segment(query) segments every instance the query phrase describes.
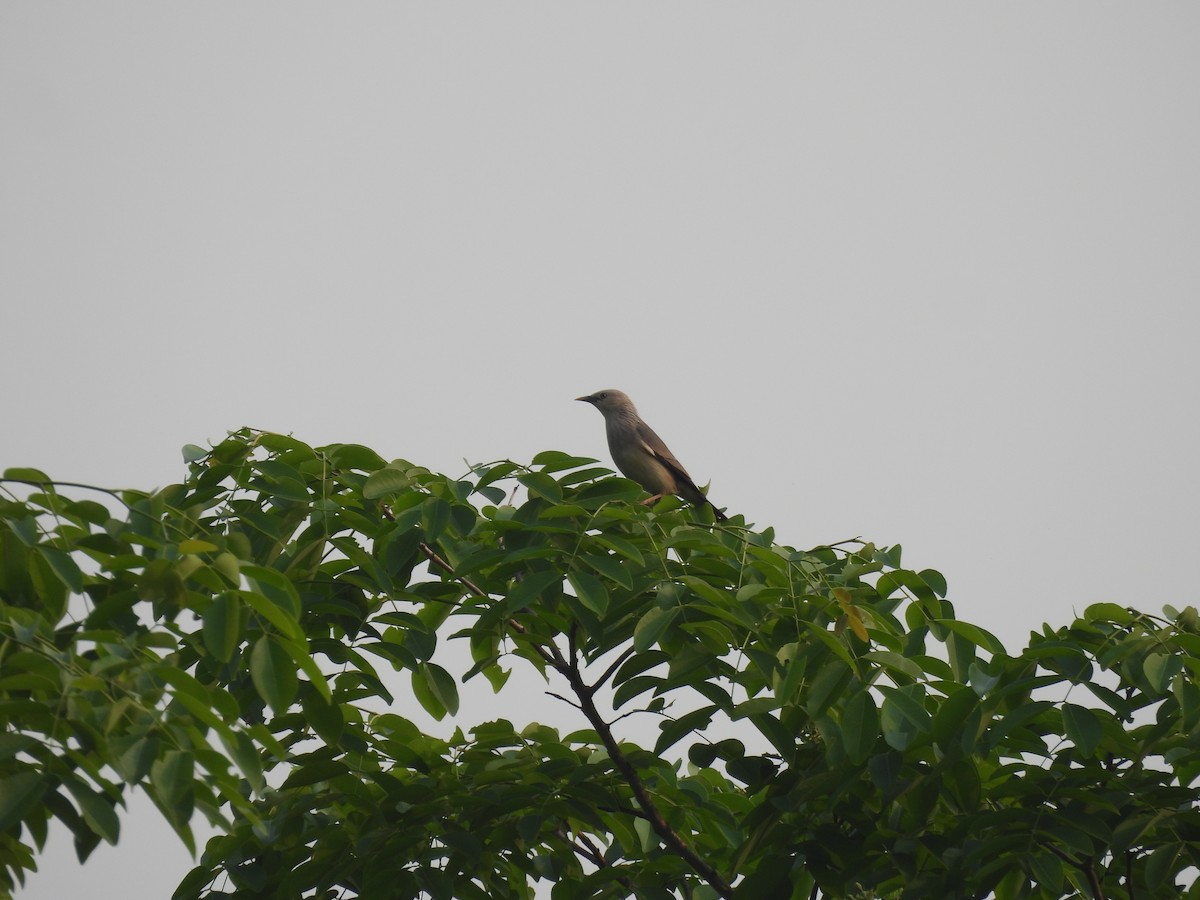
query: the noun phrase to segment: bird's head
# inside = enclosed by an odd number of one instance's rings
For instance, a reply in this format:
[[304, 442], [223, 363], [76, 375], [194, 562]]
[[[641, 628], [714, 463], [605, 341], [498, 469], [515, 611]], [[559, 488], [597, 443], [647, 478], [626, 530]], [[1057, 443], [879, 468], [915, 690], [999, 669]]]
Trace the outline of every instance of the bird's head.
[[614, 415], [631, 414], [636, 415], [636, 410], [630, 398], [624, 392], [614, 389], [605, 389], [592, 394], [576, 398], [579, 401], [591, 403], [605, 416]]

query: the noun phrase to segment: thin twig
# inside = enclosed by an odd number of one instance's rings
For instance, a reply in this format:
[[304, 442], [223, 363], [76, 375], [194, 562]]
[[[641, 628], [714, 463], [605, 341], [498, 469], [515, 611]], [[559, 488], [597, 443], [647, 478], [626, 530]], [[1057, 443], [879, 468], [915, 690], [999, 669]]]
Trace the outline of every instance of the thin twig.
[[1045, 841], [1039, 840], [1036, 842], [1044, 848], [1060, 859], [1073, 867], [1081, 870], [1085, 870], [1084, 863], [1072, 857], [1064, 851]]
[[854, 537], [831, 543], [818, 546], [812, 549], [831, 549], [836, 548], [844, 544], [853, 543], [863, 544], [861, 536], [856, 536]]
[[[83, 483], [54, 480], [41, 480], [17, 478], [0, 478], [0, 483], [15, 483], [44, 488], [66, 487], [82, 489], [110, 495], [126, 506], [130, 505], [121, 498], [121, 490], [111, 489]], [[143, 491], [135, 491], [129, 488], [127, 492], [131, 492], [151, 496]]]
[[[614, 869], [605, 859], [601, 851], [590, 839], [586, 834], [578, 832], [573, 838], [568, 831], [565, 822], [559, 824], [557, 830], [558, 836], [568, 843], [576, 853], [586, 859], [599, 869]], [[614, 878], [629, 892], [634, 893], [634, 886], [631, 880], [624, 876], [615, 873]]]
[[633, 648], [629, 647], [618, 656], [611, 665], [607, 667], [598, 680], [588, 687], [589, 692], [593, 694], [614, 675], [618, 668], [629, 658], [634, 654]]
[[422, 541], [418, 545], [432, 563], [451, 575], [468, 589], [471, 593], [480, 598], [489, 598], [488, 594], [468, 579], [458, 575], [452, 565], [438, 554], [430, 545]]
[[582, 707], [577, 703], [569, 698], [552, 691], [545, 691], [546, 695], [555, 698], [581, 711], [582, 711]]

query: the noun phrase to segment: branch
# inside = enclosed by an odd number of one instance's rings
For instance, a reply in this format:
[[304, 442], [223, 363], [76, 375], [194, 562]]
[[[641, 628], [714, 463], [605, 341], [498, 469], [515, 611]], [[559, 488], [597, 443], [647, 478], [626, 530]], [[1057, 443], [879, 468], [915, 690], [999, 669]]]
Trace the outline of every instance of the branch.
[[1107, 900], [1094, 865], [1094, 859], [1088, 858], [1082, 869], [1087, 876], [1093, 892], [1094, 900]]
[[602, 717], [592, 698], [592, 694], [577, 669], [571, 667], [564, 673], [580, 701], [582, 710], [598, 734], [615, 766], [632, 790], [634, 795], [654, 830], [667, 846], [692, 867], [721, 897], [732, 898], [733, 894], [731, 886], [713, 867], [696, 853], [667, 822], [652, 800], [636, 769], [621, 749], [615, 739], [610, 726]]
[[457, 575], [452, 565], [439, 555], [435, 551], [430, 545], [422, 541], [418, 545], [431, 562], [452, 576], [478, 598], [488, 599], [489, 595], [468, 579]]
[[[674, 831], [654, 804], [636, 769], [621, 750], [614, 737], [610, 725], [604, 720], [592, 699], [593, 691], [583, 680], [574, 659], [569, 664], [555, 646], [550, 650], [539, 644], [532, 644], [533, 648], [546, 662], [567, 679], [573, 691], [580, 700], [580, 708], [599, 735], [611, 759], [632, 790], [637, 801], [655, 831], [668, 847], [685, 861], [723, 897], [732, 898], [732, 887], [708, 862], [703, 859]], [[477, 597], [486, 598], [490, 596], [471, 581], [456, 574], [452, 565], [439, 555], [428, 543], [420, 542], [419, 546], [432, 563], [455, 578]], [[507, 624], [519, 633], [527, 633], [526, 628], [514, 619], [509, 619]]]

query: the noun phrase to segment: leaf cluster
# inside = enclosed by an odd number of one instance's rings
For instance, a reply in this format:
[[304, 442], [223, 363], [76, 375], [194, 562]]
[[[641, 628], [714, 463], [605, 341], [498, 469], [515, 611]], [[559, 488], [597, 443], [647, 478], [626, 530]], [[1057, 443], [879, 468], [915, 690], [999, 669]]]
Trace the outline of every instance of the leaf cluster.
[[[187, 479], [157, 491], [100, 492], [102, 503], [33, 469], [6, 471], [0, 521], [0, 887], [10, 889], [34, 868], [52, 818], [69, 827], [82, 860], [102, 841], [117, 843], [126, 791], [140, 786], [189, 848], [196, 812], [219, 828], [174, 896], [532, 898], [536, 883], [552, 883], [554, 900], [600, 897], [826, 897], [1177, 898], [1200, 859], [1200, 819], [1192, 786], [1200, 771], [1200, 625], [1192, 608], [1157, 616], [1097, 603], [1070, 625], [1033, 634], [1028, 649], [1012, 655], [987, 631], [957, 619], [941, 574], [903, 568], [900, 551], [855, 540], [799, 551], [735, 518], [722, 524], [669, 498], [648, 509], [638, 487], [587, 460], [547, 451], [526, 465], [501, 460], [454, 478], [347, 443], [314, 448], [288, 436], [243, 429], [210, 448], [186, 447]], [[564, 706], [564, 728], [505, 719], [459, 724], [440, 738], [413, 721], [417, 704], [432, 718], [458, 720], [460, 681], [482, 677], [499, 694], [516, 666], [536, 670]], [[650, 721], [652, 740], [636, 741], [634, 724]]]

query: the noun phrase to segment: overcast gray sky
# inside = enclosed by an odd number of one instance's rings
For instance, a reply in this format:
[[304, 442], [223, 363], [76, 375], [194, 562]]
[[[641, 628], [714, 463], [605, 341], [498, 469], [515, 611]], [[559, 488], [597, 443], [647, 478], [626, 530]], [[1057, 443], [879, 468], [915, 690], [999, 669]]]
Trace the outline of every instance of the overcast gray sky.
[[[61, 479], [146, 488], [181, 479], [180, 445], [210, 441], [243, 424], [293, 433], [309, 443], [359, 442], [440, 470], [552, 448], [608, 459], [600, 417], [570, 398], [605, 387], [622, 387], [716, 501], [799, 547], [852, 536], [904, 546], [906, 564], [944, 572], [960, 616], [994, 630], [1014, 650], [1044, 621], [1061, 624], [1093, 601], [1115, 601], [1149, 609], [1197, 602], [1192, 575], [1200, 531], [1197, 325], [1200, 289], [1200, 5], [1186, 3], [616, 4], [516, 3], [204, 4], [8, 2], [0, 6], [0, 466], [34, 465]], [[39, 900], [115, 882], [133, 900], [167, 897], [191, 861], [144, 803], [126, 820], [120, 848], [101, 847], [81, 871], [65, 838], [56, 834], [23, 898]]]

